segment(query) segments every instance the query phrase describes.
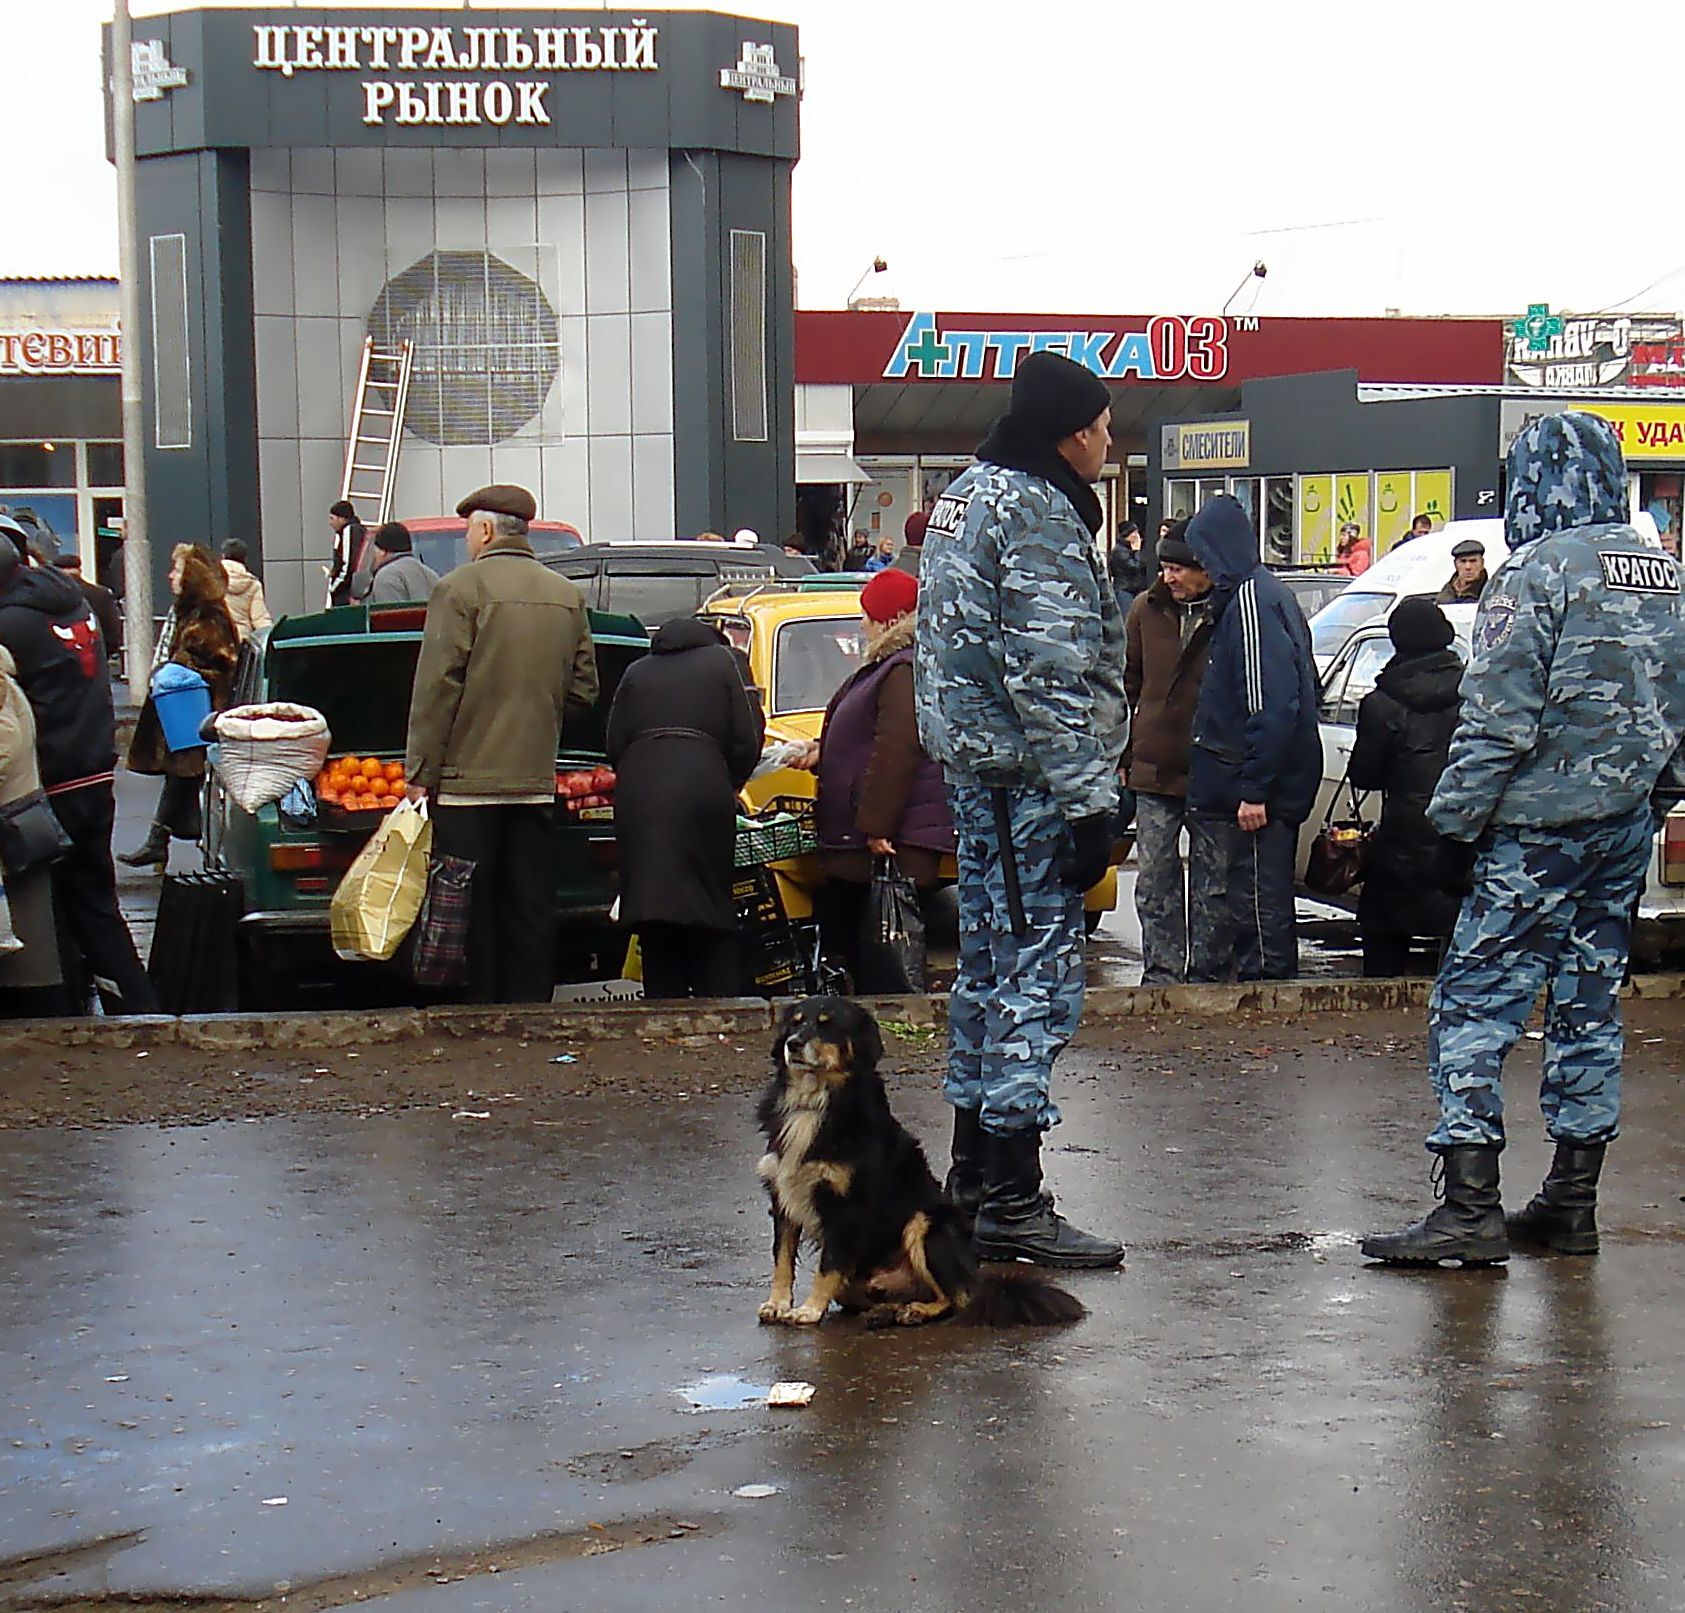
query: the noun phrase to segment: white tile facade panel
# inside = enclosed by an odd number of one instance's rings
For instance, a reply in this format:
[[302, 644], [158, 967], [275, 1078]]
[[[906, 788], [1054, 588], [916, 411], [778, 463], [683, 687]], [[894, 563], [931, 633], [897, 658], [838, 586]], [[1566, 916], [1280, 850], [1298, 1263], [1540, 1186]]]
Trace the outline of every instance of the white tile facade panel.
[[443, 468], [439, 451], [411, 436], [406, 438], [399, 457], [393, 500], [395, 518], [403, 520], [447, 513], [454, 510], [456, 499], [446, 499], [442, 478]]
[[273, 560], [301, 560], [305, 553], [305, 532], [301, 501], [299, 451], [297, 441], [289, 437], [259, 441], [259, 467], [263, 522], [263, 553], [266, 566]]
[[484, 197], [487, 189], [486, 153], [482, 150], [439, 147], [433, 149], [434, 169], [434, 194], [439, 197]]
[[630, 307], [628, 196], [624, 190], [616, 193], [588, 193], [585, 202], [586, 309], [587, 314], [625, 313]]
[[566, 442], [546, 445], [542, 452], [542, 489], [534, 489], [539, 499], [539, 513], [545, 519], [566, 521], [577, 527], [588, 540], [592, 536], [588, 501], [589, 479], [588, 443], [582, 436]]
[[560, 380], [552, 395], [560, 395], [562, 434], [568, 437], [588, 436], [591, 430], [586, 386], [587, 366], [587, 320], [581, 316], [559, 319], [559, 334], [561, 350]]
[[630, 436], [594, 437], [588, 443], [590, 527], [593, 541], [612, 541], [628, 539], [633, 533], [632, 458]]
[[675, 487], [674, 442], [671, 434], [633, 437], [632, 480], [634, 518], [632, 536], [641, 541], [666, 541], [675, 537]]
[[380, 149], [346, 147], [335, 150], [336, 191], [339, 197], [351, 196], [366, 199], [383, 197], [385, 187], [383, 153]]
[[628, 167], [626, 151], [613, 149], [586, 149], [583, 154], [584, 188], [587, 194], [605, 193], [622, 195], [628, 190]]
[[431, 198], [434, 192], [433, 152], [423, 148], [391, 147], [384, 151], [385, 192], [388, 198], [396, 196]]
[[629, 193], [629, 240], [630, 306], [634, 313], [671, 310], [672, 304], [669, 194], [664, 189], [636, 191]]
[[339, 310], [339, 295], [336, 234], [337, 214], [332, 196], [300, 195], [294, 198], [293, 214], [295, 310], [301, 316], [335, 316]]
[[548, 195], [540, 193], [537, 205], [538, 222], [537, 241], [554, 250], [556, 275], [555, 306], [559, 317], [586, 312], [584, 216], [584, 199], [579, 195]]
[[645, 313], [631, 316], [631, 430], [637, 434], [671, 433], [673, 429], [673, 385], [671, 316], [665, 313]]
[[343, 443], [348, 426], [347, 403], [340, 356], [340, 322], [332, 318], [300, 318], [293, 323], [299, 413], [298, 434], [301, 440], [324, 440]]
[[535, 152], [530, 149], [488, 150], [484, 153], [486, 173], [485, 188], [487, 196], [532, 198], [537, 194], [535, 168]]
[[252, 198], [253, 309], [255, 315], [291, 315], [294, 310], [292, 203], [290, 197], [282, 194], [254, 191]]
[[583, 191], [583, 152], [573, 148], [539, 148], [536, 152], [536, 188], [538, 196], [580, 195]]
[[283, 315], [258, 315], [254, 323], [259, 439], [282, 439], [297, 441], [299, 422], [296, 353], [296, 321]]
[[665, 150], [649, 149], [636, 149], [625, 152], [628, 171], [628, 189], [634, 192], [653, 190], [667, 191], [669, 183], [669, 156]]
[[628, 315], [588, 316], [586, 355], [587, 414], [589, 434], [593, 437], [630, 434], [632, 427], [631, 321]]

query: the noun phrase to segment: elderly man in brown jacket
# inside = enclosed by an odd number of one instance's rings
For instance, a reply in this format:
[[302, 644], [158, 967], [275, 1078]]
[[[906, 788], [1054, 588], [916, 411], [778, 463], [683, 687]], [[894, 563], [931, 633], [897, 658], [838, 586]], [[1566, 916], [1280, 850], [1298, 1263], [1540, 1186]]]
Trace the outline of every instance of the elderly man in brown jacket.
[[1189, 877], [1195, 902], [1222, 899], [1216, 884], [1223, 866], [1216, 846], [1185, 807], [1191, 732], [1212, 636], [1211, 581], [1182, 536], [1186, 521], [1174, 522], [1157, 546], [1160, 579], [1135, 599], [1126, 622], [1125, 690], [1132, 710], [1131, 745], [1124, 759], [1128, 783], [1136, 793], [1136, 904], [1142, 938], [1144, 985], [1183, 983], [1187, 974], [1189, 929], [1180, 836], [1185, 827], [1190, 835]]
[[436, 854], [461, 857], [474, 863], [467, 944], [470, 999], [479, 1002], [549, 1001], [553, 991], [556, 932], [555, 767], [564, 714], [569, 705], [588, 709], [599, 694], [595, 655], [582, 594], [575, 584], [537, 561], [526, 533], [537, 507], [530, 491], [496, 484], [464, 498], [456, 512], [466, 517], [469, 562], [444, 577], [431, 596], [412, 696], [406, 758], [411, 800], [431, 800]]

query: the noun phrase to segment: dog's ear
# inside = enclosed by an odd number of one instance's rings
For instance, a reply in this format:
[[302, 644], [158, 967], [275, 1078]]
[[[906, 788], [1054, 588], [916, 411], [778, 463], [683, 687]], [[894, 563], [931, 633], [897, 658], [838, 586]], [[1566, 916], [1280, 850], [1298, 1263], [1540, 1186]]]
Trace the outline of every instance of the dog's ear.
[[876, 1069], [884, 1055], [884, 1046], [879, 1028], [873, 1015], [867, 1010], [860, 1008], [858, 1022], [851, 1028], [850, 1041], [854, 1064], [867, 1069]]
[[777, 1027], [771, 1047], [771, 1058], [775, 1069], [781, 1072], [788, 1069], [786, 1043], [794, 1028], [796, 1019], [796, 1010], [793, 1006], [785, 1011]]

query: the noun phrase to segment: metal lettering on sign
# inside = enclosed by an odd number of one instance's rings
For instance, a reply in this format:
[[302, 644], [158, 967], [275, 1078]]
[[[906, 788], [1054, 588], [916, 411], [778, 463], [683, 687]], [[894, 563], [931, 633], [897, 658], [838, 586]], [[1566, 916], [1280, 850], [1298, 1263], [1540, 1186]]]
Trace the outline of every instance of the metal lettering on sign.
[[0, 332], [0, 375], [26, 376], [118, 373], [121, 368], [120, 336], [115, 330], [20, 329]]
[[166, 91], [184, 87], [189, 81], [189, 72], [170, 63], [162, 41], [137, 41], [131, 43], [132, 94], [135, 102], [160, 100]]
[[1012, 380], [1020, 360], [1029, 353], [1051, 351], [1068, 357], [1108, 380], [1176, 381], [1210, 382], [1222, 380], [1228, 373], [1229, 321], [1219, 317], [1155, 316], [1139, 331], [969, 330], [939, 328], [935, 314], [911, 315], [882, 374], [887, 380]]
[[[658, 71], [657, 30], [640, 16], [628, 24], [556, 27], [480, 26], [328, 26], [309, 24], [254, 24], [253, 66], [288, 78], [305, 71], [341, 71], [408, 74], [465, 73], [488, 75], [590, 71]], [[492, 77], [468, 81], [379, 77], [361, 81], [363, 124], [549, 126], [548, 79]]]
[[741, 91], [746, 101], [771, 105], [777, 96], [795, 96], [799, 87], [795, 79], [781, 74], [773, 46], [744, 41], [740, 58], [735, 67], [720, 69], [720, 84], [722, 88]]

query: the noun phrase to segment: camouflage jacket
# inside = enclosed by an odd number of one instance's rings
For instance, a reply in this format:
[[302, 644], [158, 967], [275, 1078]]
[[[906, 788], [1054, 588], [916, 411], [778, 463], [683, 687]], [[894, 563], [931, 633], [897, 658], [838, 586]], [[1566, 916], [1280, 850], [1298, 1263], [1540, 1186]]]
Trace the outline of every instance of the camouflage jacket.
[[1512, 554], [1488, 584], [1475, 626], [1473, 655], [1461, 685], [1462, 711], [1445, 769], [1428, 811], [1434, 827], [1455, 839], [1474, 840], [1487, 826], [1558, 827], [1616, 817], [1677, 790], [1685, 730], [1685, 632], [1678, 565], [1624, 522], [1626, 484], [1617, 441], [1601, 420], [1572, 413], [1547, 417], [1525, 432], [1512, 450], [1506, 527]]
[[1048, 789], [1066, 818], [1075, 820], [1114, 809], [1118, 798], [1117, 770], [1130, 731], [1124, 687], [1124, 622], [1095, 543], [1066, 496], [1040, 477], [992, 464], [977, 464], [954, 482], [932, 510], [922, 558], [915, 665], [920, 740], [926, 752], [952, 774], [993, 784], [1035, 783]]

